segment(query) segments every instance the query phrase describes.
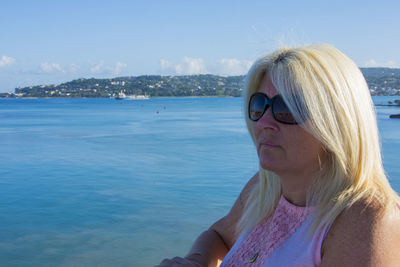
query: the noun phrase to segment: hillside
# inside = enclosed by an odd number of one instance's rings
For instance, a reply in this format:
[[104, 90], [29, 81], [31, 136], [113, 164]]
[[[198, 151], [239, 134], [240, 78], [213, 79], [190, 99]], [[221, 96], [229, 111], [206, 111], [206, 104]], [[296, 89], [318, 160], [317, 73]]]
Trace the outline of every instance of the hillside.
[[[120, 77], [109, 79], [98, 79], [94, 78], [86, 79], [79, 79], [56, 85], [41, 85], [18, 88], [15, 89], [15, 95], [5, 94], [0, 94], [0, 96], [7, 97], [17, 96], [22, 97], [114, 97], [118, 92], [123, 91], [129, 95], [150, 95], [151, 97], [172, 96], [240, 96], [242, 91], [244, 76], [234, 76], [226, 77], [207, 74], [209, 75], [169, 76], [152, 75], [138, 76]], [[372, 95], [400, 95], [400, 69], [382, 68], [360, 68], [366, 79]]]

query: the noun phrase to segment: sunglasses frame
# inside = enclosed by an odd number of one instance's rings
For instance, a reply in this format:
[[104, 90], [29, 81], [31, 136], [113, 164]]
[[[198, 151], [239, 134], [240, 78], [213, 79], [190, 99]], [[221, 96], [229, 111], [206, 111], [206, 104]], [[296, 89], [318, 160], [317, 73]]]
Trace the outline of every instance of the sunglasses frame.
[[[277, 99], [281, 99], [282, 102], [286, 105], [286, 104], [283, 100], [282, 96], [278, 94], [271, 98], [269, 98], [265, 93], [259, 92], [257, 92], [250, 96], [248, 107], [248, 113], [249, 119], [253, 121], [257, 121], [262, 118], [262, 117], [268, 109], [270, 106], [271, 108], [271, 112], [274, 119], [275, 120], [280, 123], [285, 124], [294, 125], [299, 124], [295, 121], [296, 122], [290, 122], [282, 121], [276, 118], [274, 110], [274, 103], [275, 103]], [[259, 118], [255, 120], [251, 118], [251, 104], [250, 106], [251, 101], [255, 95], [261, 95], [267, 100], [265, 104], [264, 109], [260, 117]]]

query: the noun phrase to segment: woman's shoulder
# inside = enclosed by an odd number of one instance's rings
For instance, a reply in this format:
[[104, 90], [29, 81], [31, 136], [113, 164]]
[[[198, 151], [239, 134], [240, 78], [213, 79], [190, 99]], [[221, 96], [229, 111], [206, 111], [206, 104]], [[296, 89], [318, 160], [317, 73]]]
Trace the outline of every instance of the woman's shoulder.
[[376, 201], [369, 202], [365, 200], [359, 200], [350, 207], [344, 210], [335, 220], [323, 244], [322, 261], [322, 266], [326, 265], [353, 266], [400, 266], [400, 258], [396, 252], [400, 244], [400, 214], [398, 208], [394, 209], [390, 209]]
[[247, 183], [242, 190], [240, 194], [240, 197], [242, 202], [241, 204], [243, 205], [247, 199], [254, 188], [254, 186], [258, 184], [259, 182], [259, 172], [258, 172], [254, 174]]

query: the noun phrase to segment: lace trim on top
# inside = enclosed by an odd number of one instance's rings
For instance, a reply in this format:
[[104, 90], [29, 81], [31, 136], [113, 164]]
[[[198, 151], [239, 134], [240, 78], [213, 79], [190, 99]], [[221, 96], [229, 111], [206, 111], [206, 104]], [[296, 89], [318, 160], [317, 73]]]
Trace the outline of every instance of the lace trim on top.
[[282, 196], [273, 215], [262, 221], [249, 233], [247, 237], [240, 245], [227, 261], [225, 266], [248, 266], [257, 267], [262, 265], [272, 252], [293, 234], [299, 228], [313, 208], [311, 207], [302, 207], [296, 206], [290, 203]]

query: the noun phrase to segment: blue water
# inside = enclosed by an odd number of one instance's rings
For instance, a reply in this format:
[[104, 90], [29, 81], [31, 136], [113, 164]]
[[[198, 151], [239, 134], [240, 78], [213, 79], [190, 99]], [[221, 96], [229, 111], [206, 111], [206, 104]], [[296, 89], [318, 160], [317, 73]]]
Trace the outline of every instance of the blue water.
[[[216, 220], [228, 212], [241, 188], [257, 169], [257, 158], [242, 117], [241, 98], [156, 98], [149, 101], [116, 101], [112, 99], [0, 99], [0, 266], [153, 266], [165, 257], [185, 254], [198, 234]], [[388, 119], [389, 114], [400, 113], [400, 107], [377, 107], [378, 121], [381, 135], [385, 168], [393, 187], [400, 193], [400, 165], [397, 161], [400, 148], [400, 120]], [[399, 98], [377, 97], [373, 100], [378, 103]]]

